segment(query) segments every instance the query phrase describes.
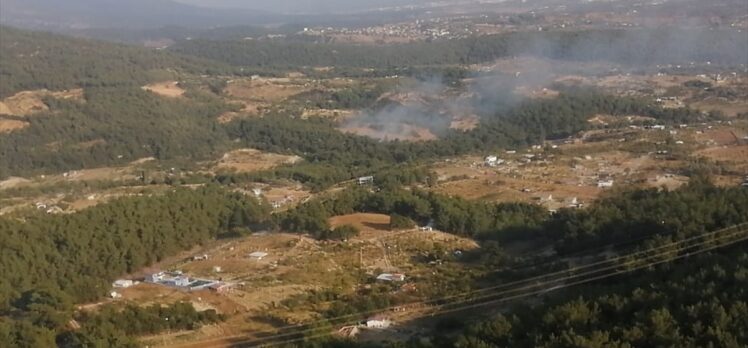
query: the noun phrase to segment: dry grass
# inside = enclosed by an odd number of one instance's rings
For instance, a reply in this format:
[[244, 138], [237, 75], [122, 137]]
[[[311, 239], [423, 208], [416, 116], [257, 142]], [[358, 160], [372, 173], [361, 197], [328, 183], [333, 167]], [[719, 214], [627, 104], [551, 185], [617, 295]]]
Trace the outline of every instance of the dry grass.
[[478, 116], [474, 115], [468, 115], [470, 116], [460, 117], [454, 118], [450, 124], [450, 128], [464, 131], [468, 131], [474, 129], [479, 126], [480, 120]]
[[329, 225], [333, 228], [345, 225], [350, 225], [356, 227], [361, 232], [358, 238], [365, 239], [376, 237], [390, 231], [389, 225], [390, 223], [390, 216], [382, 214], [360, 213], [353, 214], [336, 216], [329, 219]]
[[358, 135], [386, 141], [400, 140], [401, 141], [418, 142], [423, 141], [436, 140], [437, 136], [428, 129], [423, 127], [419, 127], [411, 125], [403, 124], [397, 127], [399, 131], [398, 133], [387, 132], [387, 131], [375, 129], [371, 127], [361, 126], [345, 125], [339, 128], [341, 131]]
[[31, 181], [27, 179], [19, 177], [10, 177], [6, 179], [1, 181], [0, 182], [0, 190], [5, 189], [6, 189], [17, 187], [26, 184], [30, 183]]
[[291, 96], [311, 89], [311, 87], [293, 83], [288, 79], [258, 79], [256, 80], [235, 80], [228, 84], [225, 91], [230, 97], [242, 100], [270, 103], [281, 101]]
[[0, 133], [9, 133], [16, 130], [22, 129], [29, 126], [29, 123], [24, 121], [10, 119], [6, 119], [0, 118]]
[[6, 98], [0, 102], [0, 114], [19, 116], [28, 116], [48, 110], [48, 106], [43, 102], [43, 98], [49, 96], [60, 99], [67, 99], [83, 101], [83, 89], [77, 89], [53, 92], [45, 89], [41, 90], [27, 91], [23, 91]]
[[[372, 274], [379, 269], [391, 269], [405, 272], [416, 279], [431, 277], [432, 269], [427, 265], [417, 262], [415, 256], [439, 248], [443, 250], [468, 250], [478, 247], [474, 241], [439, 232], [389, 232], [381, 228], [390, 221], [388, 216], [377, 214], [353, 214], [332, 218], [333, 224], [358, 224], [377, 236], [371, 239], [358, 239], [347, 242], [330, 242], [318, 241], [302, 236], [282, 233], [251, 236], [210, 246], [202, 250], [193, 250], [191, 255], [208, 254], [210, 259], [203, 261], [175, 261], [161, 266], [165, 269], [182, 269], [190, 276], [220, 278], [238, 284], [231, 292], [223, 294], [186, 293], [163, 287], [141, 285], [125, 290], [125, 298], [140, 303], [166, 303], [185, 299], [202, 308], [215, 308], [229, 316], [226, 322], [179, 334], [167, 334], [142, 338], [150, 344], [183, 347], [225, 346], [227, 336], [238, 334], [246, 335], [265, 330], [273, 330], [273, 325], [261, 319], [270, 316], [287, 323], [301, 323], [314, 320], [325, 307], [285, 306], [283, 300], [314, 289], [339, 288], [346, 292], [355, 290], [360, 272], [359, 261], [363, 266], [365, 271]], [[265, 251], [269, 255], [260, 261], [248, 259], [247, 254], [254, 251]], [[212, 272], [213, 266], [220, 266], [224, 269], [219, 275]], [[453, 267], [464, 267], [458, 263], [454, 263]]]
[[269, 169], [282, 164], [294, 164], [302, 159], [297, 156], [290, 156], [263, 152], [255, 149], [239, 149], [227, 153], [215, 164], [214, 171], [223, 171], [228, 170], [238, 172], [249, 172]]
[[722, 111], [726, 116], [734, 117], [742, 113], [748, 113], [748, 101], [728, 101], [716, 98], [694, 102], [689, 104], [689, 106], [698, 110], [707, 112], [716, 111]]
[[183, 96], [185, 92], [185, 90], [179, 87], [179, 83], [176, 81], [166, 81], [164, 82], [160, 82], [147, 85], [142, 87], [142, 89], [156, 94], [160, 96], [171, 98], [175, 98]]
[[713, 147], [702, 150], [696, 152], [697, 157], [698, 156], [706, 157], [713, 160], [721, 162], [726, 162], [744, 165], [748, 165], [748, 145], [739, 145], [737, 146], [729, 146]]
[[730, 145], [734, 144], [739, 141], [739, 136], [734, 129], [728, 128], [722, 128], [720, 129], [713, 129], [704, 131], [703, 134], [698, 134], [696, 137], [697, 140], [702, 141], [707, 141], [712, 145], [723, 146]]
[[346, 109], [305, 109], [300, 117], [303, 119], [314, 117], [327, 118], [335, 120], [345, 119], [353, 115], [354, 115], [355, 111]]

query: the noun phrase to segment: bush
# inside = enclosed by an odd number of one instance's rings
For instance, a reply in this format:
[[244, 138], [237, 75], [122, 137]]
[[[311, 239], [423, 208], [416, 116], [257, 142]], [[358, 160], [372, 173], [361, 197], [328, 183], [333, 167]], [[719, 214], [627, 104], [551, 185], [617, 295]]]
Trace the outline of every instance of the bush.
[[390, 214], [390, 230], [407, 229], [411, 229], [415, 227], [415, 222], [409, 218], [398, 214]]
[[322, 240], [344, 240], [358, 235], [360, 231], [356, 227], [349, 225], [343, 225], [330, 230], [324, 230], [317, 234], [316, 238]]

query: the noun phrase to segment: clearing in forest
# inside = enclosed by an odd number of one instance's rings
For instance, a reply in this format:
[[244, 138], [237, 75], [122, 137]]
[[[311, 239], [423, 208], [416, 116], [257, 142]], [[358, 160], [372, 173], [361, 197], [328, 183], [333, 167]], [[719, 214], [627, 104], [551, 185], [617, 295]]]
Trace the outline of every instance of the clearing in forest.
[[68, 99], [80, 101], [83, 100], [83, 89], [76, 89], [61, 91], [51, 91], [44, 89], [40, 90], [24, 91], [15, 94], [0, 101], [0, 115], [28, 116], [49, 110], [48, 106], [42, 101], [46, 97], [53, 97], [59, 99]]
[[394, 124], [389, 127], [379, 127], [376, 125], [371, 125], [367, 126], [363, 125], [345, 125], [339, 128], [341, 131], [385, 141], [392, 141], [396, 140], [412, 142], [428, 141], [437, 139], [437, 137], [432, 131], [427, 128], [406, 124]]
[[268, 169], [285, 164], [294, 164], [302, 159], [298, 156], [292, 156], [263, 152], [259, 150], [246, 148], [234, 150], [223, 155], [214, 167], [214, 171], [221, 171], [226, 170], [238, 172], [249, 172]]
[[142, 89], [156, 94], [165, 97], [174, 98], [184, 96], [185, 90], [180, 87], [178, 81], [167, 81], [163, 82], [153, 83], [142, 87]]
[[0, 118], [0, 133], [9, 133], [15, 130], [22, 129], [30, 125], [28, 122], [12, 119], [8, 119]]

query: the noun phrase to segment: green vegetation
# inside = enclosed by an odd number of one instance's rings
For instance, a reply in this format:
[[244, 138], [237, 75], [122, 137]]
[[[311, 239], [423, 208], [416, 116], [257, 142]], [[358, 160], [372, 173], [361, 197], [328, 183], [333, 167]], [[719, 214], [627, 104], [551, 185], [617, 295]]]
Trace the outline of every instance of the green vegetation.
[[214, 157], [227, 148], [228, 139], [214, 118], [230, 108], [216, 98], [207, 97], [202, 100], [164, 99], [138, 88], [108, 87], [86, 88], [85, 102], [48, 99], [49, 111], [28, 119], [30, 127], [0, 137], [0, 177], [38, 173], [44, 173], [124, 163], [145, 157], [154, 156], [159, 159], [171, 159], [188, 156], [195, 159]]
[[356, 236], [361, 232], [355, 226], [347, 225], [342, 225], [330, 230], [326, 230], [320, 231], [315, 234], [315, 238], [322, 240], [346, 240], [352, 237]]
[[[636, 35], [653, 35], [649, 44], [665, 41], [669, 36], [646, 32], [594, 31], [550, 33], [518, 33], [458, 40], [375, 46], [362, 46], [290, 41], [186, 41], [165, 52], [3, 28], [0, 43], [0, 98], [22, 90], [84, 88], [84, 101], [44, 99], [49, 110], [24, 119], [30, 126], [0, 136], [0, 178], [123, 164], [147, 156], [169, 161], [209, 159], [238, 146], [304, 157], [304, 162], [249, 174], [207, 174], [163, 179], [167, 184], [195, 182], [194, 188], [172, 188], [164, 195], [124, 197], [68, 215], [32, 213], [0, 216], [0, 341], [15, 347], [134, 347], [138, 344], [131, 336], [190, 329], [225, 319], [213, 311], [197, 312], [191, 305], [105, 307], [93, 314], [74, 314], [73, 304], [101, 299], [115, 278], [217, 238], [240, 237], [264, 229], [308, 233], [318, 239], [345, 240], [360, 233], [354, 226], [330, 227], [329, 217], [357, 212], [389, 214], [393, 230], [429, 224], [448, 233], [476, 239], [482, 247], [459, 258], [441, 249], [417, 256], [414, 262], [435, 263], [433, 275], [418, 293], [427, 297], [454, 294], [565, 266], [559, 257], [607, 246], [616, 252], [622, 243], [632, 243], [634, 249], [680, 240], [748, 220], [748, 189], [717, 187], [695, 175], [689, 184], [676, 191], [644, 190], [615, 192], [584, 209], [563, 209], [552, 215], [537, 205], [522, 203], [486, 203], [430, 193], [422, 189], [434, 183], [436, 175], [421, 165], [442, 157], [518, 148], [571, 136], [589, 128], [592, 115], [643, 115], [671, 125], [715, 118], [690, 109], [664, 109], [644, 99], [613, 97], [585, 89], [563, 88], [555, 99], [515, 101], [500, 93], [478, 96], [485, 106], [479, 127], [470, 131], [446, 131], [439, 140], [417, 143], [380, 141], [339, 132], [333, 122], [321, 119], [300, 120], [281, 113], [218, 124], [216, 116], [235, 109], [219, 97], [229, 76], [246, 75], [266, 68], [274, 73], [290, 68], [336, 65], [335, 74], [403, 74], [425, 79], [437, 72], [452, 86], [468, 74], [458, 64], [479, 63], [511, 55], [530, 54], [559, 59], [587, 60], [606, 59], [634, 64], [693, 58], [675, 50], [662, 57], [637, 45]], [[740, 347], [746, 345], [748, 257], [744, 245], [737, 244], [726, 255], [706, 254], [694, 262], [641, 271], [617, 286], [590, 285], [573, 294], [548, 299], [547, 303], [462, 327], [458, 321], [441, 325], [451, 332], [393, 345], [397, 347], [604, 346]], [[374, 186], [347, 188], [333, 195], [323, 195], [274, 216], [266, 203], [205, 182], [214, 181], [228, 186], [248, 180], [269, 182], [289, 178], [318, 191], [363, 175], [375, 175]], [[352, 292], [317, 291], [288, 301], [326, 302], [322, 316], [329, 318], [408, 302], [396, 285], [375, 283]], [[371, 108], [385, 89], [378, 85], [328, 91], [316, 90], [294, 97], [319, 108]], [[697, 52], [720, 51], [716, 64], [734, 64], [737, 52], [745, 52], [745, 40], [716, 31], [696, 38], [703, 46]], [[187, 83], [185, 98], [162, 98], [139, 88], [147, 82], [208, 74], [212, 80]], [[15, 194], [54, 194], [84, 187], [106, 188], [113, 183], [99, 182], [3, 191]], [[510, 257], [501, 247], [522, 240], [543, 250], [555, 250], [554, 256]], [[441, 261], [459, 262], [471, 270], [463, 272], [438, 267]], [[693, 162], [692, 171], [716, 170], [716, 164]], [[601, 42], [613, 43], [596, 52], [578, 49]], [[82, 325], [79, 330], [70, 330], [71, 318]], [[549, 261], [548, 265], [529, 265], [529, 261]], [[554, 45], [533, 45], [539, 40], [549, 40]], [[347, 346], [347, 341], [318, 344]], [[708, 87], [691, 81], [688, 88]]]
[[16, 298], [33, 289], [48, 287], [61, 290], [78, 302], [94, 300], [106, 293], [113, 278], [133, 271], [215, 237], [237, 224], [231, 217], [237, 206], [243, 209], [246, 219], [240, 222], [257, 224], [267, 221], [269, 209], [259, 207], [260, 203], [231, 194], [215, 187], [204, 187], [195, 190], [179, 189], [162, 196], [124, 198], [70, 215], [53, 215], [37, 214], [20, 221], [11, 217], [0, 218], [0, 244], [5, 251], [0, 256], [0, 277], [6, 280], [0, 286], [0, 309], [8, 308]]
[[166, 52], [154, 51], [136, 47], [114, 44], [91, 40], [77, 39], [44, 33], [29, 32], [2, 26], [0, 30], [0, 99], [20, 91], [40, 89], [58, 90], [82, 87], [113, 87], [117, 86], [138, 87], [152, 81], [173, 77], [176, 70], [196, 74], [217, 74], [231, 72], [235, 70], [222, 64]]
[[407, 217], [394, 213], [390, 215], [390, 224], [389, 226], [391, 230], [395, 230], [410, 229], [414, 228], [416, 226], [415, 222], [411, 219]]
[[[335, 44], [286, 40], [244, 40], [222, 41], [198, 40], [183, 41], [171, 47], [172, 51], [219, 61], [237, 66], [266, 67], [331, 66], [346, 68], [354, 67], [377, 68], [408, 67], [473, 64], [485, 62], [508, 56], [533, 55], [557, 59], [580, 60], [610, 60], [629, 65], [666, 63], [710, 60], [722, 64], [737, 65], [743, 63], [741, 56], [747, 47], [739, 32], [731, 30], [693, 31], [689, 34], [681, 29], [669, 29], [653, 30], [641, 29], [637, 30], [602, 30], [547, 32], [519, 32], [507, 34], [482, 36], [462, 39], [382, 45], [363, 45]], [[685, 42], [675, 38], [690, 38]]]
[[459, 334], [447, 335], [438, 333], [431, 337], [391, 345], [391, 347], [626, 347], [741, 347], [748, 344], [748, 337], [744, 329], [748, 323], [748, 308], [745, 288], [748, 284], [748, 253], [744, 244], [727, 251], [700, 256], [692, 260], [639, 272], [631, 276], [620, 276], [605, 284], [590, 285], [553, 297], [545, 304], [532, 308], [521, 307], [488, 320], [462, 322], [457, 326]]

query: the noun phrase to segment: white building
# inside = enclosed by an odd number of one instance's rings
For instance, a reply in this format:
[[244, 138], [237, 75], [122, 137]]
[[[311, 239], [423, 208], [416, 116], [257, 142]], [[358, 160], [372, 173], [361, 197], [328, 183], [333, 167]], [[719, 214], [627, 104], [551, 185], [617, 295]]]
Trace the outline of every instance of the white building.
[[597, 182], [597, 187], [600, 188], [608, 188], [613, 187], [614, 181], [612, 180], [601, 180]]
[[130, 287], [134, 285], [134, 282], [131, 280], [120, 279], [113, 282], [112, 286], [115, 288], [126, 288]]
[[396, 282], [394, 281], [403, 281], [405, 280], [405, 276], [404, 274], [396, 273], [383, 273], [376, 277], [377, 280]]
[[363, 177], [359, 177], [357, 180], [358, 184], [361, 185], [373, 184], [374, 180], [374, 177], [372, 176], [365, 176]]
[[260, 260], [261, 260], [268, 255], [268, 253], [259, 251], [258, 251], [251, 253], [248, 255], [251, 259], [259, 261]]
[[366, 323], [366, 327], [369, 328], [382, 329], [387, 328], [392, 324], [391, 320], [383, 316], [375, 316], [368, 319], [367, 319]]

